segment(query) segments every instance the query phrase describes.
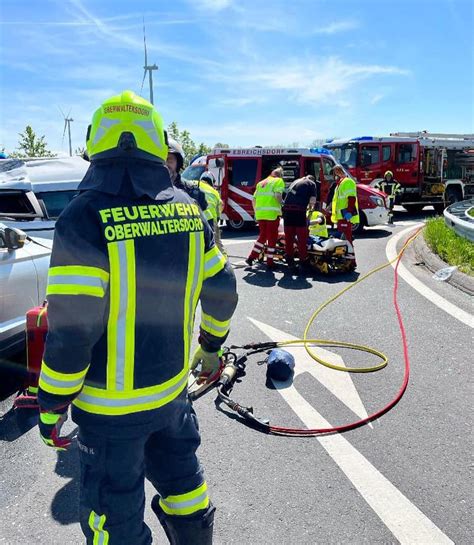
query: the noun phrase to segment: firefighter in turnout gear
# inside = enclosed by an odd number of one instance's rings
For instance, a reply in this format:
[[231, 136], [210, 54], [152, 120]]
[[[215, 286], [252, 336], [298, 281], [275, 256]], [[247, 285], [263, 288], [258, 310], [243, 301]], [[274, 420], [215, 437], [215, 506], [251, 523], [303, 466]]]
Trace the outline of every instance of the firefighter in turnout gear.
[[[332, 201], [331, 216], [331, 220], [337, 231], [336, 235], [339, 237], [343, 236], [353, 247], [352, 225], [360, 223], [359, 215], [356, 184], [354, 180], [348, 176], [341, 165], [335, 165], [332, 170], [336, 180], [336, 185]], [[354, 269], [356, 266], [355, 254], [354, 256]]]
[[[145, 475], [158, 491], [151, 504], [172, 545], [211, 544], [214, 512], [196, 453], [200, 440], [196, 416], [187, 397], [190, 358], [193, 367], [202, 362], [202, 376], [214, 372], [219, 364], [219, 351], [229, 332], [230, 321], [237, 303], [235, 278], [231, 268], [214, 244], [213, 234], [198, 205], [184, 192], [173, 186], [165, 163], [169, 149], [161, 117], [150, 103], [128, 90], [105, 101], [94, 114], [86, 144], [92, 162], [77, 195], [57, 220], [47, 288], [49, 328], [39, 382], [40, 434], [45, 444], [63, 450], [70, 442], [59, 435], [59, 428], [71, 403], [73, 420], [79, 425], [78, 443], [81, 466], [80, 522], [88, 545], [151, 545], [151, 531], [144, 521], [144, 481]], [[195, 311], [200, 300], [202, 312], [199, 345], [194, 357], [190, 357]]]
[[393, 209], [395, 202], [396, 197], [401, 191], [401, 187], [399, 183], [394, 179], [392, 171], [389, 170], [385, 172], [383, 180], [376, 182], [373, 187], [383, 192], [387, 195], [387, 202], [389, 210], [389, 218], [388, 223], [391, 224], [393, 223]]
[[215, 176], [210, 172], [206, 170], [200, 177], [199, 189], [204, 192], [207, 204], [207, 208], [204, 213], [204, 214], [209, 224], [213, 230], [216, 244], [222, 253], [225, 253], [221, 239], [219, 223], [223, 207], [223, 203], [219, 192], [215, 187]]
[[282, 216], [282, 196], [285, 189], [285, 184], [283, 178], [283, 169], [280, 167], [273, 170], [271, 175], [258, 183], [253, 198], [253, 204], [255, 212], [255, 218], [259, 227], [259, 235], [249, 256], [245, 261], [250, 267], [263, 250], [265, 254], [268, 269], [273, 269], [274, 265], [273, 261], [276, 243], [278, 238], [278, 230], [281, 214]]
[[185, 180], [182, 179], [180, 173], [184, 165], [185, 157], [182, 146], [175, 140], [170, 137], [168, 139], [168, 155], [166, 161], [166, 165], [170, 173], [171, 179], [175, 187], [183, 190], [198, 203], [204, 213], [207, 207], [206, 193], [199, 188], [199, 183]]

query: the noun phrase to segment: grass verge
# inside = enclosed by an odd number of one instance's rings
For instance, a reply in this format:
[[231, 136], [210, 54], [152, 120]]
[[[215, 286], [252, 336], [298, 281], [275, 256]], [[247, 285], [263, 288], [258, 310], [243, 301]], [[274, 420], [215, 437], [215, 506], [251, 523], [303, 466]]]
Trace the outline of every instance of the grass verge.
[[444, 218], [437, 218], [429, 219], [424, 230], [424, 236], [427, 243], [431, 250], [435, 253], [444, 261], [450, 265], [457, 266], [461, 272], [474, 276], [474, 243], [471, 242], [459, 236], [452, 230], [446, 226]]

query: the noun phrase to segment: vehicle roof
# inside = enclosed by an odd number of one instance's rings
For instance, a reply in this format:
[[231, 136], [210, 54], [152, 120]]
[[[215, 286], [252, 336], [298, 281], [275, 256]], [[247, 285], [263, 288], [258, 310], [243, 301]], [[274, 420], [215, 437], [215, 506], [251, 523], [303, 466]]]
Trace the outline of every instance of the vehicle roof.
[[331, 148], [331, 146], [352, 143], [360, 143], [362, 144], [366, 143], [391, 142], [402, 142], [413, 143], [418, 141], [418, 139], [410, 137], [395, 137], [391, 136], [387, 137], [379, 137], [363, 136], [365, 137], [360, 137], [340, 139], [335, 139], [325, 143], [328, 148]]
[[83, 178], [88, 168], [90, 163], [78, 156], [74, 157], [28, 159], [24, 161], [23, 160], [13, 159], [2, 160], [0, 164], [0, 189], [17, 189], [26, 191], [43, 192], [47, 191], [74, 190]]
[[329, 156], [333, 157], [329, 149], [321, 148], [294, 148], [272, 147], [249, 147], [247, 148], [215, 148], [210, 155], [223, 154], [233, 157], [251, 157], [270, 156], [289, 155], [310, 157]]

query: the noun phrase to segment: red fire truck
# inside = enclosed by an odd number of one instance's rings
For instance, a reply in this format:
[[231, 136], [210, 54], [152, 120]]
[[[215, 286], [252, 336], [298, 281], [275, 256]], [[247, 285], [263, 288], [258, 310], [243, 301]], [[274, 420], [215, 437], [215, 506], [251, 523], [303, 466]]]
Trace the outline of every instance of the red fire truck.
[[[239, 149], [215, 149], [206, 159], [206, 167], [216, 176], [224, 205], [223, 218], [227, 220], [227, 225], [234, 229], [240, 229], [250, 223], [254, 223], [252, 197], [256, 184], [271, 173], [273, 169], [279, 166], [283, 167], [285, 183], [287, 187], [297, 178], [311, 173], [319, 184], [320, 202], [327, 203], [330, 188], [334, 181], [330, 171], [336, 162], [330, 152], [323, 148], [300, 148], [296, 149], [251, 147]], [[358, 198], [361, 221], [357, 229], [362, 230], [364, 226], [368, 226], [386, 223], [389, 217], [383, 193], [363, 184], [358, 184]], [[204, 161], [198, 159], [188, 169], [196, 169]], [[184, 177], [188, 177], [185, 171]]]
[[439, 214], [447, 205], [474, 195], [474, 185], [464, 172], [460, 158], [466, 150], [474, 148], [474, 134], [445, 134], [422, 132], [415, 133], [393, 133], [388, 137], [363, 136], [346, 140], [335, 140], [324, 144], [339, 162], [362, 184], [374, 184], [382, 178], [387, 170], [392, 171], [396, 180], [401, 184], [401, 192], [396, 202], [403, 205], [407, 211], [414, 213], [421, 211], [425, 205], [432, 205]]

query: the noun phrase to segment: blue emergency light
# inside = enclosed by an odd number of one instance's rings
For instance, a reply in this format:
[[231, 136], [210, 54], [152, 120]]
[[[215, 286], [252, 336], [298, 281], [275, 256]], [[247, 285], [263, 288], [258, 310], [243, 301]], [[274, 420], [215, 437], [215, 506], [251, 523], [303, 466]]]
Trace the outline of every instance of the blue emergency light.
[[310, 151], [310, 153], [320, 154], [327, 155], [331, 155], [331, 151], [325, 148], [311, 148]]
[[374, 137], [370, 136], [363, 136], [359, 137], [356, 137], [351, 140], [355, 141], [373, 141], [374, 139]]

